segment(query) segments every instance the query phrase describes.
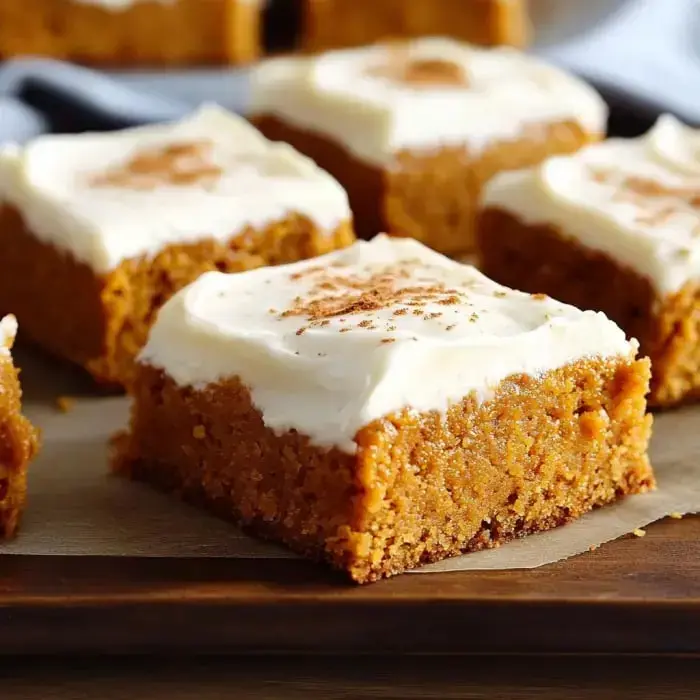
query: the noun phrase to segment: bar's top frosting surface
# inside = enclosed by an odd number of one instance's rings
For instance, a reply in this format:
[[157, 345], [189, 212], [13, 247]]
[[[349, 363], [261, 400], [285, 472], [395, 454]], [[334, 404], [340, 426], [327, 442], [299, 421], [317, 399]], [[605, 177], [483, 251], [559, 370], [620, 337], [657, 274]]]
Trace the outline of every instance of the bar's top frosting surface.
[[611, 139], [588, 147], [570, 156], [555, 157], [532, 169], [498, 175], [487, 187], [483, 205], [512, 212], [528, 224], [549, 224], [590, 249], [604, 253], [650, 280], [661, 294], [676, 292], [688, 282], [700, 278], [700, 131], [685, 126], [673, 117], [664, 115], [646, 135], [632, 139]]
[[[89, 5], [99, 7], [111, 11], [118, 11], [125, 10], [140, 4], [155, 3], [168, 6], [176, 5], [181, 0], [72, 0], [73, 4], [84, 5]], [[239, 4], [262, 5], [268, 0], [236, 0]]]
[[425, 38], [404, 43], [386, 44], [328, 53], [315, 57], [286, 57], [269, 60], [253, 70], [251, 109], [253, 114], [269, 114], [338, 142], [361, 160], [380, 165], [388, 163], [399, 150], [429, 150], [457, 145], [478, 152], [497, 141], [527, 138], [528, 129], [539, 129], [544, 124], [571, 121], [580, 124], [588, 133], [603, 134], [606, 128], [607, 109], [601, 97], [587, 84], [561, 70], [509, 47], [484, 49], [441, 38]]
[[236, 274], [208, 273], [165, 303], [139, 361], [162, 369], [179, 384], [200, 387], [236, 375], [247, 387], [266, 424], [276, 431], [295, 429], [309, 436], [316, 444], [354, 451], [354, 437], [361, 426], [405, 407], [420, 411], [443, 410], [474, 390], [481, 400], [488, 398], [504, 377], [525, 372], [534, 375], [584, 358], [629, 355], [637, 346], [627, 341], [623, 332], [602, 314], [575, 309], [544, 297], [528, 295], [499, 286], [470, 266], [454, 262], [412, 240], [382, 236], [309, 261]]
[[322, 231], [330, 232], [351, 216], [346, 193], [334, 179], [288, 145], [268, 141], [246, 121], [216, 106], [206, 106], [177, 123], [149, 126], [108, 133], [42, 136], [22, 147], [13, 145], [0, 148], [0, 200], [18, 209], [32, 233], [41, 240], [67, 252], [99, 273], [107, 272], [126, 259], [154, 254], [171, 244], [192, 243], [209, 238], [224, 241], [244, 231], [248, 227], [261, 228], [295, 214], [307, 217]]

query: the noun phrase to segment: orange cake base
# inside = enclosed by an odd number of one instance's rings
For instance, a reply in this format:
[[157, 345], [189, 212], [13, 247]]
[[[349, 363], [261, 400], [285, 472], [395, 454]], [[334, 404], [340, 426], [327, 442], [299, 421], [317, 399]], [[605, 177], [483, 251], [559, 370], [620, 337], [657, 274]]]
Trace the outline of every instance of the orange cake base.
[[37, 433], [30, 423], [21, 413], [21, 391], [18, 373], [9, 355], [0, 355], [0, 537], [10, 537], [15, 534], [25, 505], [27, 486], [27, 468], [38, 447]]
[[136, 379], [130, 431], [115, 438], [114, 470], [176, 493], [248, 528], [251, 532], [286, 544], [301, 554], [326, 561], [361, 584], [461, 553], [494, 547], [516, 537], [562, 525], [593, 508], [654, 487], [654, 478], [646, 454], [652, 418], [645, 414], [649, 361], [620, 359], [580, 361], [536, 378], [516, 375], [502, 382], [493, 399], [480, 404], [471, 396], [452, 406], [446, 416], [407, 410], [370, 423], [356, 434], [357, 454], [317, 448], [295, 430], [278, 435], [266, 427], [247, 390], [237, 379], [222, 380], [201, 390], [179, 386], [159, 369], [140, 365]]
[[524, 0], [409, 0], [305, 0], [305, 8], [302, 45], [305, 50], [314, 52], [361, 45], [394, 38], [411, 38], [423, 36], [451, 36], [474, 44], [487, 45], [508, 44], [521, 47], [529, 42], [530, 28]]
[[319, 134], [298, 128], [274, 116], [258, 115], [251, 120], [269, 139], [286, 142], [313, 159], [320, 167], [333, 175], [348, 193], [356, 230], [360, 237], [368, 239], [381, 232], [414, 238], [442, 253], [455, 256], [474, 252], [475, 222], [481, 191], [486, 182], [499, 172], [532, 166], [553, 155], [573, 153], [589, 143], [599, 140], [600, 136], [585, 133], [574, 121], [530, 128], [519, 140], [495, 143], [474, 157], [463, 148], [451, 147], [428, 153], [405, 151], [399, 153], [392, 164], [384, 169], [361, 161], [340, 145]]
[[504, 285], [534, 293], [543, 293], [580, 308], [600, 310], [640, 342], [641, 352], [651, 359], [653, 369], [649, 402], [652, 407], [668, 407], [700, 398], [700, 284], [687, 284], [679, 293], [660, 298], [648, 280], [602, 253], [586, 248], [556, 228], [548, 225], [528, 225], [510, 213], [496, 209], [487, 209], [480, 215], [478, 228], [479, 264], [486, 275]]
[[207, 271], [236, 272], [267, 265], [298, 261], [347, 246], [354, 241], [351, 223], [343, 224], [331, 236], [319, 230], [306, 217], [292, 216], [260, 230], [248, 229], [224, 243], [208, 239], [192, 244], [169, 246], [153, 257], [126, 260], [108, 274], [98, 275], [91, 268], [34, 236], [15, 208], [0, 208], [0, 246], [3, 251], [3, 273], [0, 277], [0, 309], [16, 315], [27, 337], [51, 352], [83, 366], [102, 384], [128, 386], [133, 373], [133, 359], [144, 344], [158, 309], [176, 292]]
[[256, 3], [243, 0], [178, 0], [173, 3], [164, 3], [159, 0], [141, 0], [122, 9], [108, 9], [71, 0], [4, 0], [0, 5], [0, 59], [32, 54], [95, 64], [134, 65], [138, 64], [169, 65], [200, 63], [245, 63], [257, 59], [260, 53], [261, 9]]

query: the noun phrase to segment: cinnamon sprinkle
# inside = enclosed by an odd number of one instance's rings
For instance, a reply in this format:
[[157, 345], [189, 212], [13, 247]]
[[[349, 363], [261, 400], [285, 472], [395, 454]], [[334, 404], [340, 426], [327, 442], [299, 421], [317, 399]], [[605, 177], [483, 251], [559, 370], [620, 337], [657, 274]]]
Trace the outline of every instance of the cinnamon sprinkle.
[[452, 61], [439, 58], [414, 58], [406, 48], [401, 46], [397, 46], [389, 51], [384, 62], [367, 70], [368, 75], [384, 78], [413, 88], [436, 87], [457, 87], [468, 88], [470, 84], [469, 75], [463, 66]]
[[89, 183], [93, 188], [116, 187], [138, 190], [151, 190], [163, 185], [187, 186], [192, 185], [212, 186], [222, 174], [222, 169], [210, 160], [211, 142], [203, 140], [166, 145], [161, 147], [148, 149], [138, 152], [124, 164], [108, 170], [91, 178]]

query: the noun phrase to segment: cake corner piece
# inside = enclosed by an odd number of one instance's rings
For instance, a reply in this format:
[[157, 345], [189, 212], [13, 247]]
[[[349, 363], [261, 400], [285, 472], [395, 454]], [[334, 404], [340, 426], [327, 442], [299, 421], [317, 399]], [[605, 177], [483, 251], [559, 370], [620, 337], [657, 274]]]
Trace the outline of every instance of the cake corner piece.
[[698, 205], [700, 162], [696, 155], [700, 132], [665, 114], [646, 135], [630, 139], [613, 139], [589, 146], [575, 154], [549, 159], [529, 170], [501, 174], [488, 183], [477, 225], [478, 256], [483, 270], [500, 283], [533, 292], [543, 292], [578, 307], [603, 311], [640, 344], [641, 352], [651, 359], [653, 369], [649, 402], [654, 408], [668, 408], [697, 400], [700, 396], [700, 352], [696, 341], [700, 330], [700, 244], [697, 237], [700, 220]]
[[54, 354], [84, 367], [101, 384], [127, 387], [133, 374], [134, 360], [163, 301], [202, 273], [210, 270], [235, 271], [303, 259], [343, 247], [355, 240], [349, 203], [343, 188], [308, 158], [287, 145], [269, 141], [241, 117], [210, 103], [174, 122], [105, 133], [43, 135], [21, 147], [0, 148], [0, 241], [6, 270], [0, 278], [0, 312], [15, 312], [26, 337]]
[[380, 231], [416, 239], [445, 254], [458, 255], [473, 253], [475, 221], [482, 189], [496, 173], [527, 167], [555, 154], [572, 152], [605, 136], [608, 109], [601, 96], [582, 79], [526, 53], [506, 47], [485, 49], [447, 38], [429, 36], [307, 56], [278, 57], [254, 67], [250, 106], [251, 120], [270, 138], [291, 143], [336, 177], [348, 192], [358, 237], [369, 238]]
[[0, 539], [13, 537], [16, 533], [25, 506], [27, 487], [27, 469], [38, 448], [39, 443], [37, 431], [22, 413], [19, 374], [13, 363], [11, 352], [17, 331], [17, 321], [12, 315], [0, 319]]
[[607, 317], [501, 287], [471, 267], [455, 263], [413, 241], [380, 237], [310, 261], [231, 275], [209, 273], [171, 299], [162, 310], [142, 354], [135, 384], [130, 429], [117, 440], [113, 457], [114, 471], [177, 493], [259, 534], [342, 570], [355, 582], [367, 583], [458, 554], [498, 546], [514, 538], [559, 526], [594, 508], [655, 487], [647, 453], [651, 419], [645, 412], [650, 372], [648, 359], [636, 359], [636, 345]]

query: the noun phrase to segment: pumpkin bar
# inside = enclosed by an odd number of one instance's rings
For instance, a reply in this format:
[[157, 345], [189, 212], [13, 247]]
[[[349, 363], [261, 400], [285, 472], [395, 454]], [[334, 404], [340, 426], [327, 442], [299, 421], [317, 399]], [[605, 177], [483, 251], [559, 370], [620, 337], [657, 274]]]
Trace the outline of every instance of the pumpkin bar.
[[354, 240], [347, 197], [340, 184], [286, 144], [272, 144], [244, 120], [213, 106], [206, 106], [179, 122], [101, 134], [43, 136], [21, 148], [13, 145], [0, 150], [0, 248], [4, 267], [0, 280], [0, 310], [15, 312], [27, 337], [57, 355], [84, 366], [99, 381], [109, 385], [128, 385], [135, 358], [161, 305], [178, 290], [208, 270], [234, 271], [308, 258], [347, 245]]
[[485, 195], [478, 233], [481, 264], [486, 273], [502, 283], [534, 292], [543, 292], [579, 307], [602, 310], [640, 343], [642, 352], [650, 357], [652, 364], [650, 403], [659, 408], [700, 398], [700, 157], [700, 131], [688, 128], [670, 116], [663, 116], [646, 136], [633, 139], [612, 139], [571, 156], [551, 159], [533, 169], [499, 176], [490, 183]]
[[304, 0], [304, 10], [302, 45], [307, 51], [323, 51], [372, 43], [382, 40], [437, 35], [447, 35], [476, 44], [487, 45], [506, 44], [522, 46], [529, 42], [530, 28], [525, 0], [409, 0]]
[[594, 508], [654, 487], [654, 479], [646, 454], [651, 418], [645, 415], [650, 363], [635, 359], [636, 344], [601, 313], [580, 311], [547, 298], [516, 292], [493, 283], [474, 268], [450, 260], [414, 241], [381, 236], [311, 261], [235, 274], [207, 273], [164, 305], [138, 363], [130, 430], [115, 439], [115, 471], [177, 493], [302, 554], [324, 560], [362, 584], [429, 562], [501, 544], [515, 537], [561, 525]]
[[173, 66], [202, 63], [225, 64], [247, 63], [258, 58], [261, 44], [261, 0], [107, 0], [4, 0], [0, 4], [0, 58], [32, 55], [79, 61], [92, 64]]
[[532, 165], [551, 155], [571, 152], [605, 134], [606, 108], [599, 95], [579, 80], [512, 49], [479, 49], [446, 39], [425, 39], [401, 44], [383, 45], [310, 57], [281, 58], [265, 63], [253, 71], [252, 120], [271, 139], [289, 142], [335, 176], [348, 191], [358, 233], [368, 239], [380, 231], [414, 238], [441, 252], [458, 256], [474, 249], [474, 224], [480, 193], [485, 182], [498, 172]]
[[21, 413], [21, 390], [18, 371], [14, 366], [11, 351], [17, 331], [17, 320], [9, 315], [0, 320], [0, 537], [5, 538], [13, 536], [16, 532], [25, 503], [27, 487], [27, 468], [38, 447], [38, 433]]

